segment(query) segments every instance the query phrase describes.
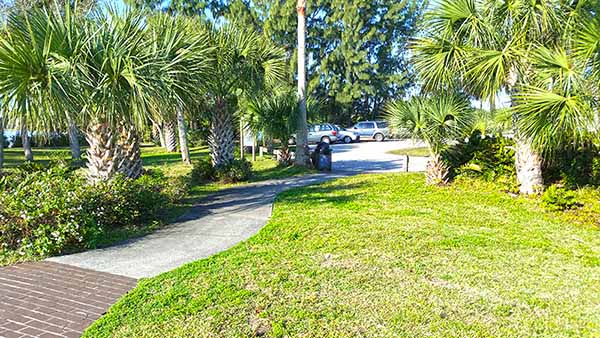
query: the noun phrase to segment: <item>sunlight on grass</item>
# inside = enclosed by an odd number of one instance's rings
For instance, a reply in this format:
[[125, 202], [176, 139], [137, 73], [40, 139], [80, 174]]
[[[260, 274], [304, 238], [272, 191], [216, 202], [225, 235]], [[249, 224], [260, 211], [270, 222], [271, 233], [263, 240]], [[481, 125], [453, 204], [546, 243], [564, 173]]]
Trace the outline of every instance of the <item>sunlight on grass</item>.
[[403, 155], [418, 157], [429, 157], [430, 153], [427, 147], [421, 147], [419, 148], [403, 149], [393, 150], [389, 152], [391, 154], [405, 156]]

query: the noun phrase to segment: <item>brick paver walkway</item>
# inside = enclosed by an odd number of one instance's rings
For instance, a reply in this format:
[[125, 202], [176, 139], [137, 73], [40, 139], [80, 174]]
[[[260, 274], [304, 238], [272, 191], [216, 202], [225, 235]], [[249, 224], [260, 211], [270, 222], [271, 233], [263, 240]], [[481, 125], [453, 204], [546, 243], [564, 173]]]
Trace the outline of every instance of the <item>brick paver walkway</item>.
[[137, 283], [136, 279], [74, 267], [62, 264], [44, 261], [31, 263], [19, 264], [6, 267], [0, 267], [0, 337], [10, 338], [15, 337], [78, 337], [93, 321], [97, 319], [118, 299], [134, 287]]

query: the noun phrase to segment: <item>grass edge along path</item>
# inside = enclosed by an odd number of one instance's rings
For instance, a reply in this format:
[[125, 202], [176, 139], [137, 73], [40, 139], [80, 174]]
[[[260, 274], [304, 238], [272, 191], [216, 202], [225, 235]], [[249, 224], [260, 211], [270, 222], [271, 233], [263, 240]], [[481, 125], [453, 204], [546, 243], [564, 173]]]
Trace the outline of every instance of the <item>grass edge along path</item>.
[[391, 174], [358, 176], [288, 191], [278, 197], [271, 220], [256, 236], [226, 251], [153, 278], [144, 280], [86, 331], [85, 337], [242, 336], [435, 336], [487, 337], [492, 336], [562, 336], [587, 337], [600, 335], [600, 312], [596, 311], [600, 300], [600, 239], [597, 226], [569, 224], [559, 215], [542, 211], [536, 200], [510, 197], [490, 184], [467, 182], [444, 188], [425, 187], [422, 174]]

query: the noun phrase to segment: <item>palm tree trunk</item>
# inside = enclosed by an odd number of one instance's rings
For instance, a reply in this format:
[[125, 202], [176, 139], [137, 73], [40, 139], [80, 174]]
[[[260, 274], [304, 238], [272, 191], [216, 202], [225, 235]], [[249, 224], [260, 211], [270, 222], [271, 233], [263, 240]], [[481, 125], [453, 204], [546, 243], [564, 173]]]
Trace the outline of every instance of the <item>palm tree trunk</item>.
[[187, 131], [184, 118], [183, 110], [180, 108], [178, 108], [177, 113], [177, 120], [179, 137], [180, 149], [182, 157], [183, 162], [187, 164], [191, 164], [189, 149], [187, 139]]
[[78, 133], [78, 129], [76, 125], [72, 122], [70, 122], [69, 129], [69, 136], [70, 148], [72, 159], [76, 161], [80, 161], [81, 159], [81, 150], [79, 142]]
[[120, 155], [120, 149], [117, 145], [117, 136], [113, 129], [104, 124], [99, 123], [91, 126], [85, 133], [86, 139], [89, 145], [87, 152], [88, 179], [93, 182], [107, 180], [113, 177], [118, 171]]
[[542, 160], [541, 156], [533, 150], [532, 145], [528, 141], [516, 136], [515, 140], [516, 146], [515, 159], [515, 163], [517, 178], [519, 185], [519, 190], [521, 194], [529, 195], [538, 194], [543, 191]]
[[[543, 191], [542, 160], [541, 155], [535, 152], [530, 142], [520, 136], [518, 128], [519, 115], [513, 114], [512, 119], [516, 149], [515, 150], [515, 167], [520, 194], [530, 195], [537, 194]], [[518, 73], [513, 65], [510, 72], [508, 83], [510, 89], [515, 87], [518, 77]], [[512, 100], [511, 105], [514, 106], [514, 100]]]
[[230, 163], [235, 158], [235, 137], [233, 123], [231, 114], [228, 111], [226, 101], [224, 98], [217, 98], [214, 111], [212, 115], [210, 135], [209, 136], [209, 146], [211, 150], [211, 158], [214, 166], [221, 166]]
[[25, 160], [30, 162], [34, 160], [34, 158], [31, 145], [31, 141], [30, 139], [28, 130], [23, 121], [21, 121], [21, 132], [22, 146], [24, 151], [25, 159]]
[[297, 7], [298, 21], [297, 28], [298, 50], [298, 91], [299, 111], [297, 124], [296, 141], [296, 153], [295, 164], [301, 166], [309, 166], [310, 164], [308, 153], [307, 130], [306, 86], [306, 62], [305, 57], [306, 35], [306, 19], [305, 15], [306, 5], [306, 0], [297, 0]]
[[449, 168], [444, 162], [439, 154], [433, 154], [427, 164], [426, 173], [426, 183], [430, 185], [444, 185], [448, 183], [449, 177]]
[[126, 177], [135, 179], [141, 176], [143, 172], [143, 166], [141, 157], [140, 140], [137, 131], [133, 128], [124, 126], [120, 128], [120, 138], [117, 146], [119, 150], [119, 161], [117, 171]]
[[177, 142], [175, 126], [174, 121], [164, 122], [164, 129], [165, 147], [168, 152], [176, 152], [177, 150]]

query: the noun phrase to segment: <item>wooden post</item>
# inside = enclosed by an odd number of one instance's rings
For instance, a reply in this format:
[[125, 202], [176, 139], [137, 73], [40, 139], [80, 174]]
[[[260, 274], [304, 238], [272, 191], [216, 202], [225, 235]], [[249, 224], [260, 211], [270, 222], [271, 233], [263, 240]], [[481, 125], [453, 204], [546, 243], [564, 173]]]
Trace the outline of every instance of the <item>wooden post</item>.
[[240, 158], [243, 159], [244, 159], [245, 154], [244, 143], [244, 131], [243, 122], [240, 118]]
[[255, 136], [253, 132], [253, 136], [252, 153], [252, 160], [255, 161], [257, 160], [256, 155], [256, 147], [257, 143], [256, 134]]

